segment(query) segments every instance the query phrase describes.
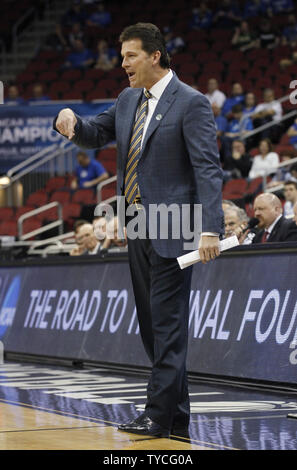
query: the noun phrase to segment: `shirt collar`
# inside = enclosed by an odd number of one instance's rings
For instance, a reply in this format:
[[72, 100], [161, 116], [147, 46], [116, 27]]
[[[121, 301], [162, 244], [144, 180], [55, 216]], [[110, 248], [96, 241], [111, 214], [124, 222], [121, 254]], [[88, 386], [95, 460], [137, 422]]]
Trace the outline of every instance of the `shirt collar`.
[[150, 88], [149, 92], [152, 94], [152, 97], [158, 100], [159, 100], [162, 94], [167, 86], [171, 80], [173, 76], [173, 73], [171, 69], [170, 69], [168, 73]]
[[280, 214], [268, 228], [264, 230], [266, 231], [270, 234], [277, 223], [282, 216], [282, 214]]

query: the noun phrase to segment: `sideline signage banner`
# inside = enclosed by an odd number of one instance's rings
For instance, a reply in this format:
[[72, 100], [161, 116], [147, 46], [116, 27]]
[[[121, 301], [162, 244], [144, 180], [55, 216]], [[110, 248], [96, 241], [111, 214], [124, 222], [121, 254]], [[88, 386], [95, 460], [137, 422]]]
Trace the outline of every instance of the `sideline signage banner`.
[[2, 171], [6, 171], [10, 168], [46, 147], [54, 144], [58, 144], [65, 140], [63, 136], [53, 130], [53, 120], [61, 110], [66, 107], [70, 107], [74, 112], [86, 118], [93, 117], [109, 108], [114, 103], [109, 101], [98, 103], [64, 103], [54, 104], [48, 103], [40, 105], [22, 105], [18, 106], [12, 105], [4, 105], [0, 106], [0, 159]]
[[[296, 384], [297, 358], [297, 322], [296, 253], [282, 252], [273, 255], [262, 253], [226, 257], [222, 256], [213, 262], [203, 265], [199, 263], [194, 266], [190, 304], [188, 370], [195, 373], [292, 383]], [[97, 361], [122, 365], [150, 366], [140, 338], [128, 265], [127, 261], [119, 261], [91, 263], [81, 258], [77, 263], [0, 268], [0, 337], [6, 351], [80, 360]]]

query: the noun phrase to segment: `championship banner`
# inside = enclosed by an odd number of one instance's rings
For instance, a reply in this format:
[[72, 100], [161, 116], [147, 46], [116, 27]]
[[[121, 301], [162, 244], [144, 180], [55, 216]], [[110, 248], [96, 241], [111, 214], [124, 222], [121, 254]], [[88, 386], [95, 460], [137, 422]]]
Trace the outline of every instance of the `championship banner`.
[[74, 112], [86, 118], [93, 117], [109, 108], [114, 103], [111, 101], [97, 103], [64, 103], [54, 104], [48, 103], [40, 105], [24, 105], [20, 106], [10, 105], [0, 105], [0, 152], [1, 172], [6, 171], [17, 164], [48, 146], [61, 143], [65, 138], [53, 130], [53, 120], [61, 110], [66, 107], [70, 107]]
[[[297, 258], [297, 252], [289, 251], [272, 254], [255, 251], [251, 254], [236, 253], [231, 256], [221, 255], [218, 259], [205, 265], [199, 263], [194, 266], [190, 304], [188, 370], [194, 373], [296, 384], [297, 350], [297, 295], [295, 269]], [[6, 351], [69, 359], [96, 361], [119, 365], [150, 366], [142, 345], [138, 327], [129, 269], [127, 261], [89, 261], [84, 257], [67, 263], [54, 265], [44, 264], [20, 266], [0, 267], [0, 338]]]

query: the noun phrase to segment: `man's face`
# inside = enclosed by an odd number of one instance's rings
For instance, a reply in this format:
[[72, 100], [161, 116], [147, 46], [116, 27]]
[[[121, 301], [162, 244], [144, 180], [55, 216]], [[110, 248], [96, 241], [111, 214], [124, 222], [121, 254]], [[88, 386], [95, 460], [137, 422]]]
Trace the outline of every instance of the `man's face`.
[[270, 91], [267, 90], [264, 94], [264, 102], [270, 102], [274, 100], [274, 94], [272, 90], [271, 91], [269, 90]]
[[245, 149], [243, 143], [238, 141], [234, 141], [232, 144], [232, 151], [235, 152], [240, 153], [241, 155], [243, 154]]
[[86, 250], [90, 250], [94, 249], [97, 243], [96, 237], [95, 237], [92, 225], [88, 224], [85, 224], [80, 227], [78, 232], [76, 238], [78, 244], [83, 246]]
[[236, 96], [241, 95], [243, 92], [242, 86], [238, 83], [236, 83], [233, 85], [232, 92], [234, 96]]
[[139, 39], [132, 39], [123, 42], [122, 45], [121, 54], [123, 59], [122, 66], [125, 70], [128, 75], [129, 80], [131, 88], [142, 88], [144, 87], [148, 89], [152, 87], [153, 81], [153, 73], [154, 55], [152, 54], [150, 55], [142, 49], [142, 41]]
[[84, 167], [88, 166], [88, 165], [90, 162], [89, 157], [86, 155], [81, 154], [77, 155], [77, 161], [80, 166]]
[[246, 96], [246, 106], [250, 107], [255, 105], [255, 95], [252, 93], [248, 93]]
[[281, 213], [281, 209], [266, 198], [260, 196], [255, 199], [254, 206], [254, 213], [255, 217], [259, 219], [258, 227], [261, 229], [268, 228]]
[[240, 221], [237, 215], [236, 211], [235, 211], [231, 209], [227, 209], [227, 212], [226, 210], [224, 218], [225, 222], [225, 233], [226, 237], [228, 237], [232, 236], [235, 229], [240, 226]]
[[289, 184], [284, 186], [284, 194], [286, 201], [288, 201], [295, 202], [297, 199], [297, 190], [294, 184]]
[[208, 82], [208, 92], [211, 93], [215, 91], [217, 89], [218, 85], [217, 81], [214, 79], [210, 79]]

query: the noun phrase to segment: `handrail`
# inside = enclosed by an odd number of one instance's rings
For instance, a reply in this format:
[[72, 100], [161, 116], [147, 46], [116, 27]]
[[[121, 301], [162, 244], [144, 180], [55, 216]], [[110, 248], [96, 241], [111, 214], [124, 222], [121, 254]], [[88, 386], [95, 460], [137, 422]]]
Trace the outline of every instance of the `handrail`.
[[48, 147], [45, 148], [41, 150], [27, 159], [21, 162], [8, 170], [7, 175], [10, 178], [12, 178], [13, 174], [17, 172], [18, 170], [23, 168], [27, 166], [27, 165], [41, 157], [45, 154], [57, 148], [57, 144], [53, 144], [52, 146]]
[[33, 14], [35, 13], [35, 9], [34, 7], [30, 7], [26, 12], [13, 26], [12, 31], [13, 43], [13, 47], [14, 53], [17, 53], [18, 46], [18, 42], [17, 31], [19, 27], [33, 12]]
[[[20, 216], [17, 222], [19, 239], [25, 240], [55, 227], [59, 227], [59, 232], [62, 236], [63, 222], [62, 211], [62, 207], [60, 203], [56, 201], [50, 203], [40, 207], [41, 208], [34, 209]], [[27, 233], [23, 235], [23, 222], [27, 219], [50, 209], [54, 207], [58, 207], [58, 220], [54, 222], [48, 224], [40, 228]]]
[[97, 185], [97, 201], [98, 203], [102, 202], [102, 196], [101, 192], [103, 187], [107, 185], [116, 181], [117, 179], [117, 175], [115, 175], [101, 182]]
[[[283, 115], [281, 119], [277, 121], [271, 121], [258, 127], [252, 131], [247, 131], [241, 130], [240, 133], [240, 140], [244, 140], [266, 129], [278, 124], [283, 121], [297, 114], [297, 110], [294, 110], [284, 115]], [[255, 111], [250, 111], [252, 112], [246, 113], [242, 116], [240, 120], [239, 125], [240, 127], [243, 122], [254, 114], [255, 114]], [[276, 100], [273, 101], [281, 103], [287, 101], [290, 99], [290, 95], [286, 95]]]
[[[3, 185], [2, 188], [5, 189], [12, 185], [16, 181], [22, 177], [45, 163], [50, 160], [58, 156], [60, 152], [64, 152], [67, 144], [70, 144], [66, 151], [76, 148], [75, 144], [65, 141], [67, 142], [62, 142], [58, 147], [56, 143], [51, 146], [43, 149], [19, 164], [12, 168], [7, 172], [7, 176], [10, 178], [10, 182], [6, 185]], [[22, 172], [18, 173], [14, 176], [12, 175], [22, 168], [26, 168]], [[53, 151], [53, 153], [48, 154], [49, 151]], [[27, 165], [30, 165], [32, 162], [32, 165], [28, 167]]]

